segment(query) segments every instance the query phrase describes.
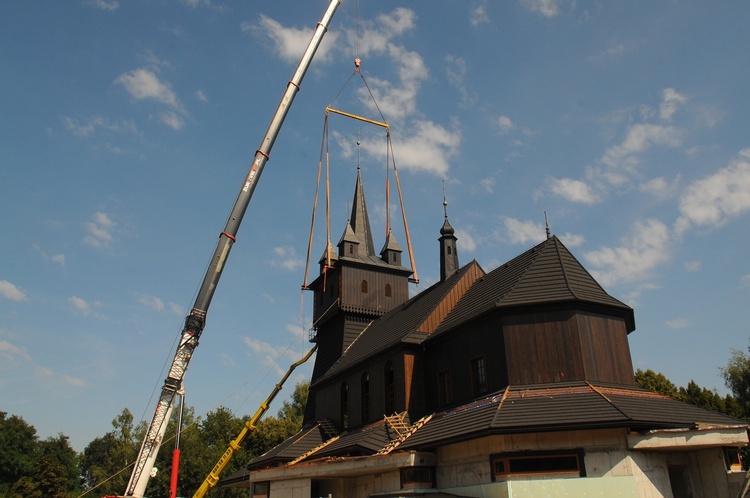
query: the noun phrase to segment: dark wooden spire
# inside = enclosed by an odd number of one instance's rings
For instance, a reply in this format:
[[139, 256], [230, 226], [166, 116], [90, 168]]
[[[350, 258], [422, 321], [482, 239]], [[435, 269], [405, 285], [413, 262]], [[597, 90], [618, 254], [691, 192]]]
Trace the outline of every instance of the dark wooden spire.
[[368, 214], [365, 199], [361, 176], [361, 171], [358, 167], [357, 177], [350, 219], [351, 227], [361, 244], [359, 251], [359, 257], [372, 256], [376, 256]]

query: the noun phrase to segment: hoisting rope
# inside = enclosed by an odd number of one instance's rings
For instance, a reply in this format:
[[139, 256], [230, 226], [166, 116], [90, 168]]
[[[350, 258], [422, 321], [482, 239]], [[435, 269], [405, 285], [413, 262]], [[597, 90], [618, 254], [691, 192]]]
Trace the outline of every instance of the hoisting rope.
[[[393, 166], [394, 176], [396, 183], [410, 263], [413, 273], [409, 281], [413, 283], [419, 283], [410, 235], [405, 210], [404, 202], [397, 169], [389, 125], [386, 120], [361, 70], [361, 59], [357, 56], [354, 60], [355, 68], [342, 87], [331, 102], [325, 109], [323, 134], [318, 168], [310, 234], [308, 242], [307, 257], [303, 284], [300, 290], [309, 290], [308, 282], [314, 230], [323, 160], [325, 153], [326, 183], [326, 240], [325, 261], [322, 271], [324, 291], [326, 286], [327, 271], [331, 265], [331, 255], [332, 249], [330, 223], [330, 177], [329, 126], [329, 115], [332, 113], [382, 127], [386, 129], [386, 182], [385, 191], [386, 213], [386, 225], [385, 234], [386, 238], [391, 234], [390, 211], [390, 167]], [[359, 76], [371, 100], [381, 119], [379, 121], [337, 109], [333, 105], [355, 76]]]

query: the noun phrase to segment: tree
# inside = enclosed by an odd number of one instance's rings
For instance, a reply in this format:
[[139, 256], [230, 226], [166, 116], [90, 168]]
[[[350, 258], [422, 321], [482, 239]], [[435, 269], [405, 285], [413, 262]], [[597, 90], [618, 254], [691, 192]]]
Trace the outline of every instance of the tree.
[[638, 386], [666, 396], [671, 398], [678, 399], [679, 392], [677, 388], [672, 382], [667, 379], [665, 375], [661, 373], [657, 373], [650, 369], [643, 371], [638, 369], [635, 374], [635, 379]]
[[145, 432], [145, 427], [141, 424], [137, 429], [133, 427], [133, 414], [125, 407], [120, 414], [112, 421], [114, 429], [103, 436], [94, 439], [84, 450], [81, 460], [81, 470], [85, 490], [97, 487], [97, 495], [115, 495], [122, 494], [126, 488], [130, 473], [131, 467], [136, 457], [139, 445], [138, 433]]
[[21, 418], [15, 415], [8, 417], [6, 412], [0, 412], [0, 496], [4, 495], [14, 483], [23, 477], [33, 475], [34, 465], [37, 454], [37, 440], [36, 429]]
[[750, 357], [739, 350], [732, 350], [732, 354], [726, 366], [720, 369], [724, 378], [726, 386], [730, 389], [740, 408], [743, 418], [750, 421]]
[[32, 474], [22, 477], [12, 485], [8, 494], [8, 498], [69, 498], [79, 495], [81, 490], [78, 468], [78, 456], [70, 445], [66, 436], [60, 434], [55, 439], [51, 437], [39, 443], [37, 450], [38, 455], [35, 460]]

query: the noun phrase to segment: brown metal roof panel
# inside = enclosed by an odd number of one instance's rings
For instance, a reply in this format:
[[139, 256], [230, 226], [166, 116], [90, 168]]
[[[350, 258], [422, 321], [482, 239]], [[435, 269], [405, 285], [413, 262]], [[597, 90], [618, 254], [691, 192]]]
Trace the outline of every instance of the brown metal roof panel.
[[290, 461], [322, 444], [327, 438], [319, 426], [317, 424], [307, 427], [305, 427], [296, 434], [281, 443], [267, 452], [251, 461], [247, 466], [254, 468], [263, 467], [273, 461]]
[[362, 332], [341, 357], [328, 371], [315, 382], [317, 384], [370, 358], [379, 352], [384, 351], [398, 344], [403, 340], [408, 343], [413, 343], [419, 340], [420, 336], [413, 333], [433, 311], [461, 278], [468, 268], [474, 265], [478, 266], [475, 262], [471, 262], [447, 279], [434, 285], [412, 298], [404, 304], [393, 309], [375, 321]]
[[500, 401], [501, 393], [457, 408], [453, 410], [437, 414], [399, 446], [399, 449], [408, 449], [434, 447], [438, 442], [474, 435], [486, 433], [489, 428]]
[[567, 425], [596, 424], [610, 424], [618, 422], [625, 422], [626, 418], [614, 407], [603, 398], [594, 392], [566, 394], [552, 397], [534, 397], [522, 398], [515, 396], [507, 398], [493, 420], [492, 427], [496, 429], [558, 427]]
[[671, 427], [689, 427], [706, 424], [711, 425], [732, 425], [743, 424], [744, 422], [729, 416], [665, 397], [654, 398], [639, 396], [635, 391], [628, 394], [606, 394], [617, 408], [627, 415], [630, 420], [646, 426], [650, 424], [667, 425]]
[[356, 451], [368, 454], [377, 452], [385, 446], [391, 441], [392, 437], [390, 432], [382, 420], [377, 423], [362, 427], [353, 430], [342, 434], [339, 439], [326, 446], [319, 451], [310, 456], [310, 458], [348, 454]]

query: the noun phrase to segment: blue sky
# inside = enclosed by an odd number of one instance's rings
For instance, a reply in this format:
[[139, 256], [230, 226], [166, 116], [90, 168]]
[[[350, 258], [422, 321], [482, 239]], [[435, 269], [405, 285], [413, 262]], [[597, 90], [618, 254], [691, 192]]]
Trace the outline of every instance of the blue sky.
[[[746, 350], [749, 332], [742, 318], [750, 296], [750, 268], [746, 253], [750, 207], [750, 64], [747, 2], [509, 0], [505, 2], [426, 0], [408, 2], [344, 0], [304, 81], [253, 198], [208, 315], [208, 323], [186, 378], [187, 401], [201, 415], [223, 404], [239, 415], [254, 412], [288, 364], [306, 352], [312, 296], [300, 296], [326, 104], [378, 119], [360, 79], [354, 79], [337, 98], [359, 55], [364, 76], [390, 126], [420, 281], [414, 293], [439, 279], [437, 236], [443, 221], [442, 182], [445, 178], [450, 222], [457, 230], [461, 263], [476, 259], [488, 271], [544, 239], [544, 211], [552, 229], [609, 293], [636, 308], [636, 330], [630, 337], [634, 366], [663, 372], [679, 386], [691, 380], [726, 393], [718, 369], [735, 349]], [[151, 416], [150, 397], [161, 385], [183, 322], [256, 148], [316, 23], [325, 11], [327, 1], [101, 0], [49, 1], [0, 4], [0, 249], [0, 410], [23, 416], [44, 437], [65, 433], [78, 451], [111, 428], [111, 420], [126, 406], [139, 418]], [[384, 233], [385, 138], [381, 129], [335, 115], [330, 119], [332, 242], [342, 234], [359, 162], [374, 232]], [[325, 247], [325, 227], [317, 223], [313, 250], [314, 264]], [[398, 241], [406, 247], [396, 205], [390, 210]], [[310, 364], [297, 372], [295, 381], [309, 376]]]

